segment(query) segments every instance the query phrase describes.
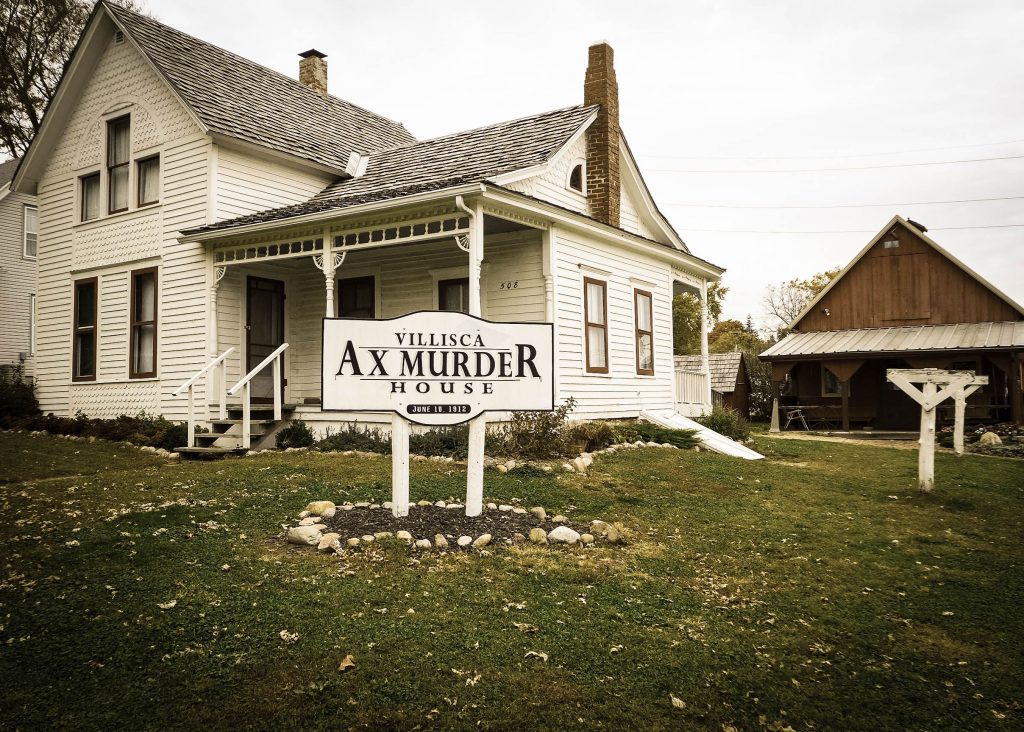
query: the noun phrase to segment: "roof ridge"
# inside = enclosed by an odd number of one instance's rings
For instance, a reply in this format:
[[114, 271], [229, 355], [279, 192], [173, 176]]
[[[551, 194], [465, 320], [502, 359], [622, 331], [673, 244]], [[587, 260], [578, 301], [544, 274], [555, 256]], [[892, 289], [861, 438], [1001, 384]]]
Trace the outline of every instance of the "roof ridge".
[[[166, 24], [152, 17], [134, 11], [108, 0], [99, 0], [99, 4], [103, 5], [106, 9], [115, 13], [126, 14], [145, 23], [152, 24], [178, 35], [239, 60], [250, 66], [257, 68], [296, 86], [296, 89], [325, 98], [316, 92], [292, 77], [239, 54]], [[407, 129], [402, 122], [392, 119], [360, 105], [332, 94], [328, 93], [326, 98], [363, 112], [402, 129], [411, 136]]]

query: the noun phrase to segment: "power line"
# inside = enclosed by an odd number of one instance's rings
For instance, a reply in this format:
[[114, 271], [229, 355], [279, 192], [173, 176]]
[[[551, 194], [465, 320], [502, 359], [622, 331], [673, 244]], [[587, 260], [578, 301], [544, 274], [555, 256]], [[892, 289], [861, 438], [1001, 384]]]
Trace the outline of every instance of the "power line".
[[929, 148], [919, 148], [900, 151], [828, 155], [765, 156], [684, 156], [662, 155], [641, 155], [640, 157], [651, 159], [700, 160], [777, 160], [825, 160], [862, 158], [909, 154], [925, 152], [938, 152], [951, 150], [998, 146], [1024, 143], [1024, 139]]
[[[776, 234], [797, 235], [804, 234], [813, 235], [866, 233], [875, 234], [878, 230], [822, 230], [818, 231], [806, 230], [795, 231], [773, 230], [739, 230], [717, 229], [698, 229], [686, 227], [680, 227], [686, 232], [726, 233], [745, 234]], [[974, 229], [1009, 228], [1024, 227], [1024, 223], [1017, 223], [1013, 224], [991, 225], [936, 227], [930, 227], [929, 231], [963, 230]]]
[[958, 164], [1020, 159], [1024, 158], [1024, 154], [1019, 155], [1001, 156], [994, 157], [940, 161], [843, 167], [794, 169], [717, 169], [646, 168], [646, 172], [659, 173], [723, 174], [754, 174], [777, 173], [806, 173], [904, 168]]
[[996, 201], [1021, 200], [1024, 196], [1005, 196], [998, 197], [967, 199], [960, 199], [941, 201], [929, 201], [886, 203], [856, 204], [810, 205], [742, 205], [720, 204], [680, 203], [668, 203], [662, 204], [668, 206], [702, 208], [737, 209], [835, 209], [881, 207], [911, 206], [953, 204]]

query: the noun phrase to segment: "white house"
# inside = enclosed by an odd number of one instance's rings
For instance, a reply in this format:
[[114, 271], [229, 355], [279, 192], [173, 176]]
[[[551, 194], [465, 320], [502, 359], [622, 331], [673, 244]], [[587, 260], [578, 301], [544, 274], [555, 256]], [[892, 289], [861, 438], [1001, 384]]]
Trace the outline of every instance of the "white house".
[[35, 302], [36, 256], [38, 241], [38, 214], [34, 195], [11, 191], [11, 183], [20, 159], [13, 159], [0, 163], [0, 370], [20, 365], [29, 376], [33, 369], [34, 312]]
[[[609, 45], [591, 46], [581, 105], [419, 142], [401, 125], [328, 94], [325, 56], [314, 50], [301, 54], [299, 82], [118, 6], [98, 3], [46, 117], [14, 181], [14, 190], [39, 194], [38, 393], [44, 412], [111, 417], [144, 411], [182, 420], [189, 411], [188, 382], [199, 414], [213, 403], [221, 418], [239, 416], [222, 408], [242, 398], [220, 393], [250, 376], [253, 402], [277, 399], [285, 405], [252, 429], [268, 435], [278, 418], [300, 418], [322, 430], [346, 416], [319, 410], [322, 316], [388, 318], [423, 309], [462, 309], [493, 320], [546, 321], [555, 323], [557, 400], [575, 397], [577, 418], [632, 418], [645, 409], [701, 410], [711, 401], [706, 372], [678, 381], [673, 366], [671, 303], [674, 291], [703, 292], [724, 270], [693, 255], [654, 203], [619, 127], [617, 87]], [[238, 419], [213, 420], [214, 432], [239, 432]], [[230, 446], [238, 440], [199, 435], [204, 445]], [[272, 362], [282, 375], [275, 390]]]

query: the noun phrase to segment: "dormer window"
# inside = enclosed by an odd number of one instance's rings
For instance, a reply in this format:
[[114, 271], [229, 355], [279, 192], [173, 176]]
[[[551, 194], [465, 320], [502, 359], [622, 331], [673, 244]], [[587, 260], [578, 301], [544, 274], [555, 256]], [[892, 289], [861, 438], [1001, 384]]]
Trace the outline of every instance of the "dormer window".
[[584, 193], [584, 164], [581, 162], [573, 166], [569, 176], [568, 187], [572, 190], [576, 191], [580, 193]]

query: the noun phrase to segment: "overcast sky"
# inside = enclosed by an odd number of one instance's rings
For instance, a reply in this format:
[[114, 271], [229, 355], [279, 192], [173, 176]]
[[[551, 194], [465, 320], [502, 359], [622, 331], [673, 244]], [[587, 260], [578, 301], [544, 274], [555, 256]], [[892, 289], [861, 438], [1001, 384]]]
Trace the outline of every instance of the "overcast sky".
[[[581, 102], [587, 45], [604, 38], [615, 48], [623, 128], [657, 201], [695, 254], [727, 268], [726, 317], [759, 316], [765, 285], [843, 265], [897, 212], [927, 225], [933, 238], [1019, 302], [1024, 302], [1024, 6], [1019, 0], [804, 2], [563, 2], [559, 0], [502, 2], [403, 2], [148, 0], [145, 5], [159, 20], [295, 77], [299, 52], [314, 47], [328, 54], [330, 92], [400, 121], [418, 138], [430, 137]], [[942, 165], [885, 166], [1009, 156], [1015, 159]], [[924, 205], [928, 202], [1015, 196], [1015, 200]], [[725, 233], [734, 232], [847, 232], [851, 233]], [[748, 172], [796, 169], [815, 172]], [[824, 171], [820, 168], [870, 168]]]

